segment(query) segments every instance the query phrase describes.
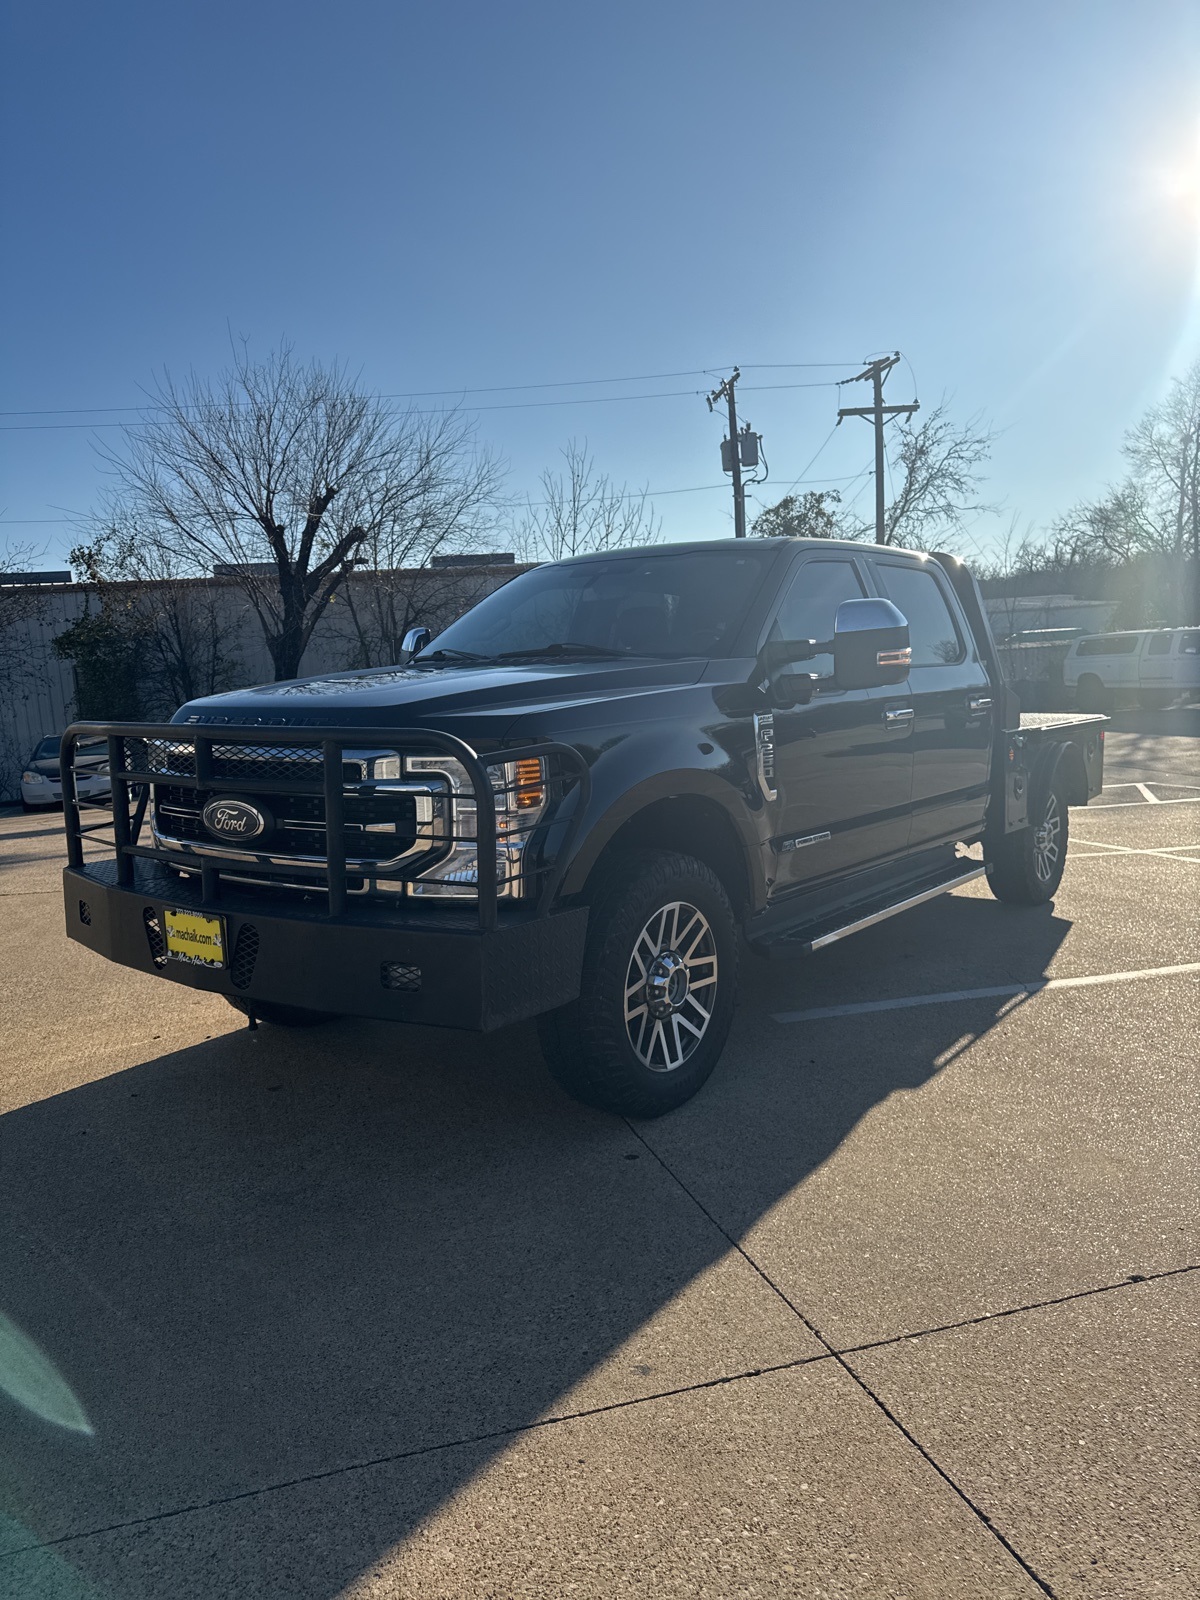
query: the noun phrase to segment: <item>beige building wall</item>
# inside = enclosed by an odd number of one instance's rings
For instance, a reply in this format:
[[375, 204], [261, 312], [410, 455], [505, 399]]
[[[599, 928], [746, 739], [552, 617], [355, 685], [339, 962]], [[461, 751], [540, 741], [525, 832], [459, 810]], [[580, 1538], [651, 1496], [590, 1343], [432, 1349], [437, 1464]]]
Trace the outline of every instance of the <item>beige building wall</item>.
[[[19, 801], [19, 773], [36, 743], [45, 736], [60, 734], [75, 716], [75, 687], [73, 665], [54, 654], [53, 640], [99, 601], [94, 585], [72, 584], [40, 590], [34, 610], [8, 627], [0, 659], [19, 663], [0, 689], [0, 803]], [[383, 574], [385, 581], [399, 592], [407, 586], [428, 600], [419, 620], [436, 631], [526, 568], [512, 563]], [[234, 668], [234, 688], [272, 681], [274, 670], [256, 616], [235, 581], [195, 580], [219, 596], [220, 615], [230, 628], [229, 656]], [[355, 663], [358, 647], [346, 595], [340, 592], [318, 622], [301, 666], [305, 675], [344, 670]], [[351, 575], [355, 601], [364, 606], [380, 575], [365, 573]], [[114, 596], [132, 585], [111, 585]]]

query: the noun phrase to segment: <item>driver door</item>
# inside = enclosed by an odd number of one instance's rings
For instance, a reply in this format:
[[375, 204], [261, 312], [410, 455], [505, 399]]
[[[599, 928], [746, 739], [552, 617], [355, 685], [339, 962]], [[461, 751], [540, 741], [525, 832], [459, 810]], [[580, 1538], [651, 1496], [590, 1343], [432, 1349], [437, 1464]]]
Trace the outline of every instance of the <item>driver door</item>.
[[[885, 701], [896, 692], [839, 688], [834, 680], [832, 653], [797, 664], [794, 671], [816, 673], [818, 681], [810, 704], [773, 712], [776, 796], [772, 826], [776, 865], [775, 895], [803, 888], [834, 874], [863, 868], [903, 850], [907, 841], [913, 767], [911, 743], [887, 723]], [[763, 641], [791, 639], [831, 640], [839, 603], [869, 594], [860, 564], [852, 555], [833, 552], [806, 557], [795, 570]]]

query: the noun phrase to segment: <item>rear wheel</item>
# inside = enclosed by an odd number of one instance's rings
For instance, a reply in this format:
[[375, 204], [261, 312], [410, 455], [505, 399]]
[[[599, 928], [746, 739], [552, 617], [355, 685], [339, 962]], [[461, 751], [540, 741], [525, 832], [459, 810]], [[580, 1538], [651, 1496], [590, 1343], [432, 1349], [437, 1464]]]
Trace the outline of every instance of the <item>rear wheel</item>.
[[551, 1074], [574, 1098], [608, 1111], [642, 1117], [655, 1117], [684, 1103], [701, 1087], [715, 1066], [728, 1036], [734, 1009], [738, 948], [734, 914], [719, 878], [699, 860], [670, 852], [635, 852], [618, 860], [591, 909], [580, 999], [538, 1019], [540, 1039]]
[[256, 1019], [276, 1026], [305, 1027], [321, 1024], [337, 1019], [338, 1013], [313, 1010], [273, 1002], [227, 997], [231, 1006], [248, 1016], [252, 1013]]
[[1060, 778], [1055, 777], [1032, 803], [1030, 825], [1005, 837], [996, 845], [988, 864], [988, 882], [993, 895], [1001, 901], [1024, 904], [1039, 904], [1050, 900], [1060, 885], [1064, 870], [1069, 840], [1069, 813]]
[[1102, 713], [1111, 710], [1113, 697], [1100, 678], [1091, 672], [1081, 676], [1078, 682], [1076, 693], [1077, 708], [1086, 713]]

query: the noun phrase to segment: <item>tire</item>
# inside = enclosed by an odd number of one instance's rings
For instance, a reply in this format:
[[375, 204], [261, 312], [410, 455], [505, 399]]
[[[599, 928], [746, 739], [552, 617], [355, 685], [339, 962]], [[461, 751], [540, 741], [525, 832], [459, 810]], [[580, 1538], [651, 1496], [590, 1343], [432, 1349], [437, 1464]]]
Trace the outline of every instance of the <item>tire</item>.
[[1087, 672], [1080, 677], [1076, 692], [1076, 703], [1079, 710], [1085, 713], [1103, 713], [1112, 710], [1112, 695], [1098, 676]]
[[1052, 898], [1061, 883], [1069, 844], [1069, 812], [1061, 779], [1056, 774], [1048, 787], [1041, 788], [1033, 799], [1030, 825], [1003, 838], [996, 847], [988, 863], [988, 884], [993, 895], [1003, 902], [1032, 905], [1045, 903]]
[[233, 1008], [248, 1016], [252, 1013], [256, 1019], [276, 1026], [291, 1027], [309, 1027], [336, 1020], [339, 1014], [330, 1012], [313, 1010], [272, 1002], [226, 997]]
[[703, 862], [674, 852], [643, 851], [620, 856], [604, 874], [604, 885], [591, 907], [580, 999], [538, 1019], [540, 1042], [551, 1074], [570, 1095], [586, 1104], [622, 1115], [654, 1118], [688, 1101], [709, 1077], [726, 1043], [735, 1007], [738, 949], [737, 926], [727, 894], [717, 876]]

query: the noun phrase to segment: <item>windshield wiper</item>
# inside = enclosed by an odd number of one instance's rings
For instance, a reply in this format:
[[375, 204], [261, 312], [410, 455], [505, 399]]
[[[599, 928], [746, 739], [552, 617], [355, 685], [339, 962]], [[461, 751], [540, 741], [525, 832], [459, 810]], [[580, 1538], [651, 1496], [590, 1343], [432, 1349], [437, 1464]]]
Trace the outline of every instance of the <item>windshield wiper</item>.
[[554, 656], [574, 655], [604, 659], [625, 658], [635, 653], [629, 650], [604, 647], [582, 642], [564, 641], [520, 650], [506, 652], [493, 658], [498, 661]]
[[451, 647], [438, 649], [428, 653], [423, 653], [416, 658], [416, 664], [427, 662], [460, 660], [465, 661], [485, 662], [494, 659], [490, 657], [477, 653]]

